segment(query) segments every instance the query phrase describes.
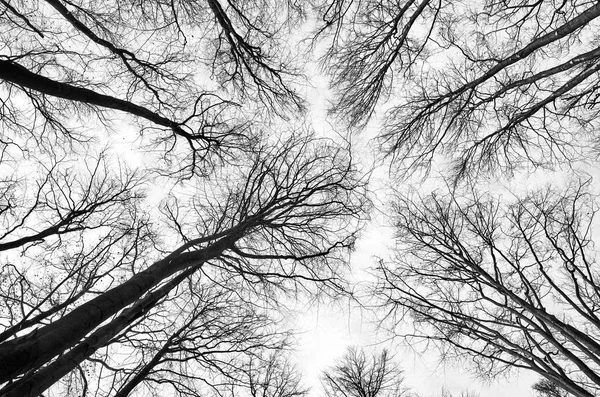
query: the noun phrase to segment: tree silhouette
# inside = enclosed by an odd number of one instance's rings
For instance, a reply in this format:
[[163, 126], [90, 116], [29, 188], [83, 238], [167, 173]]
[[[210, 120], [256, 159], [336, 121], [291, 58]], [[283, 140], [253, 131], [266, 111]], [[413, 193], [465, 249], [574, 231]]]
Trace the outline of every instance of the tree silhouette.
[[[222, 4], [218, 1], [171, 2], [145, 1], [139, 5], [114, 1], [100, 4], [59, 0], [36, 0], [31, 2], [2, 2], [4, 9], [0, 22], [3, 38], [0, 59], [0, 81], [2, 85], [2, 126], [8, 133], [3, 141], [7, 144], [25, 134], [49, 146], [59, 145], [63, 142], [86, 142], [96, 137], [114, 117], [130, 116], [139, 123], [148, 146], [159, 149], [164, 160], [163, 173], [206, 174], [221, 159], [227, 159], [246, 149], [254, 139], [248, 126], [267, 115], [283, 114], [292, 119], [304, 110], [303, 100], [296, 94], [294, 85], [300, 78], [300, 72], [286, 45], [286, 26], [302, 17], [301, 10], [287, 3], [276, 6], [268, 2], [249, 2], [244, 5], [228, 2]], [[99, 124], [98, 129], [83, 129], [80, 124], [90, 127], [92, 119]]]
[[[39, 395], [52, 386], [52, 392], [126, 395], [161, 385], [181, 395], [194, 395], [207, 388], [219, 394], [248, 389], [263, 376], [272, 379], [261, 393], [303, 395], [296, 372], [274, 355], [286, 346], [288, 334], [276, 325], [279, 301], [303, 295], [310, 299], [347, 293], [343, 272], [346, 253], [353, 245], [370, 204], [366, 196], [366, 175], [358, 172], [349, 147], [314, 137], [307, 126], [304, 100], [298, 93], [304, 61], [290, 34], [307, 12], [294, 2], [256, 1], [243, 3], [217, 0], [197, 1], [88, 2], [67, 0], [0, 1], [0, 216], [6, 229], [0, 231], [1, 272], [0, 395]], [[128, 361], [118, 352], [130, 352]]]
[[329, 369], [323, 371], [321, 379], [325, 395], [329, 397], [358, 397], [367, 396], [371, 397], [384, 396], [396, 397], [409, 395], [406, 389], [402, 385], [402, 370], [393, 361], [388, 351], [384, 350], [379, 354], [368, 357], [364, 351], [350, 347], [342, 358]]
[[75, 371], [63, 378], [59, 390], [73, 394], [85, 394], [84, 387], [98, 395], [117, 396], [152, 393], [186, 396], [209, 395], [226, 395], [234, 391], [239, 395], [249, 394], [253, 387], [253, 381], [259, 383], [259, 388], [282, 390], [291, 393], [300, 392], [298, 376], [293, 368], [284, 362], [283, 351], [288, 345], [288, 332], [277, 331], [277, 323], [259, 303], [241, 299], [236, 291], [240, 289], [239, 283], [218, 284], [207, 280], [206, 276], [197, 274], [181, 284], [164, 300], [142, 317], [135, 320], [130, 326], [100, 349]]
[[19, 395], [39, 393], [70, 371], [121, 332], [134, 321], [153, 307], [183, 281], [198, 271], [214, 279], [239, 277], [248, 291], [261, 297], [280, 291], [317, 288], [343, 292], [344, 286], [338, 271], [341, 250], [351, 248], [356, 237], [357, 227], [367, 203], [362, 192], [365, 182], [358, 177], [344, 149], [327, 146], [325, 141], [299, 137], [272, 148], [256, 149], [244, 173], [215, 181], [215, 190], [202, 201], [199, 193], [186, 207], [179, 202], [167, 206], [172, 221], [181, 232], [183, 244], [160, 260], [145, 265], [128, 279], [88, 301], [83, 302], [49, 324], [2, 343], [0, 347], [2, 381], [14, 380], [3, 392]]
[[381, 263], [379, 269], [381, 281], [378, 291], [395, 322], [408, 315], [413, 325], [413, 330], [401, 333], [413, 343], [423, 342], [437, 344], [447, 357], [468, 355], [481, 375], [491, 377], [514, 368], [524, 368], [534, 371], [560, 388], [576, 396], [594, 396], [600, 386], [598, 374], [598, 332], [600, 324], [597, 315], [598, 274], [595, 268], [595, 252], [592, 240], [593, 220], [596, 209], [595, 199], [587, 191], [585, 182], [561, 191], [550, 188], [510, 202], [503, 202], [475, 192], [471, 196], [452, 193], [400, 199], [397, 208], [398, 254], [393, 264]]
[[[12, 168], [8, 160], [2, 163], [5, 170], [13, 168], [11, 175], [2, 180], [2, 206], [0, 214], [4, 227], [0, 240], [0, 250], [7, 255], [8, 260], [2, 263], [0, 271], [2, 275], [2, 309], [0, 313], [4, 327], [0, 335], [0, 341], [5, 341], [23, 330], [49, 323], [49, 319], [62, 316], [70, 305], [85, 297], [95, 295], [110, 274], [128, 274], [153, 242], [154, 236], [146, 214], [139, 208], [144, 196], [142, 190], [143, 177], [140, 173], [128, 170], [123, 166], [116, 172], [110, 171], [119, 165], [103, 151], [95, 160], [91, 155], [86, 164], [69, 160], [55, 161], [48, 166], [35, 160], [27, 166], [22, 160]], [[36, 179], [24, 177], [18, 168], [29, 169], [29, 165], [40, 176]]]
[[486, 1], [475, 3], [464, 1], [362, 1], [332, 0], [321, 2], [323, 22], [316, 36], [327, 39], [328, 51], [323, 59], [324, 69], [331, 76], [331, 85], [337, 93], [331, 111], [350, 127], [362, 127], [372, 116], [376, 106], [381, 105], [386, 112], [379, 141], [383, 149], [397, 160], [404, 171], [429, 170], [434, 160], [443, 156], [451, 160], [453, 177], [475, 176], [482, 171], [498, 170], [510, 173], [523, 163], [546, 167], [558, 161], [570, 161], [594, 140], [598, 108], [597, 104], [599, 52], [595, 38], [600, 7], [595, 1]]

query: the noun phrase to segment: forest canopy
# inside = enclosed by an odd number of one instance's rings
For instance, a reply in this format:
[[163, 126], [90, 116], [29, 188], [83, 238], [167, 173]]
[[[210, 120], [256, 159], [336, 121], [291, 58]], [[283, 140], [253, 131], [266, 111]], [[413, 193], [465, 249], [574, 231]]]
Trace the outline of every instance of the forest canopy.
[[[46, 395], [303, 396], [310, 393], [291, 357], [295, 333], [283, 322], [290, 302], [348, 299], [385, 317], [381, 324], [393, 338], [414, 347], [424, 339], [445, 356], [468, 360], [474, 373], [489, 379], [521, 368], [541, 376], [533, 390], [550, 395], [596, 396], [600, 393], [599, 290], [595, 245], [597, 133], [600, 57], [598, 42], [600, 5], [597, 1], [465, 0], [308, 0], [135, 0], [0, 0], [0, 395]], [[370, 263], [373, 282], [353, 285], [351, 255], [372, 217], [395, 231], [393, 248]], [[326, 395], [346, 395], [335, 377], [361, 363], [374, 371], [389, 363], [387, 349], [370, 361], [360, 350], [350, 350], [324, 384]], [[543, 174], [551, 183], [540, 190], [533, 184], [515, 182]], [[397, 396], [409, 393], [397, 380], [384, 388]], [[373, 169], [386, 169], [387, 180], [369, 180]], [[328, 105], [326, 122], [314, 117]], [[371, 152], [362, 146], [372, 133]]]

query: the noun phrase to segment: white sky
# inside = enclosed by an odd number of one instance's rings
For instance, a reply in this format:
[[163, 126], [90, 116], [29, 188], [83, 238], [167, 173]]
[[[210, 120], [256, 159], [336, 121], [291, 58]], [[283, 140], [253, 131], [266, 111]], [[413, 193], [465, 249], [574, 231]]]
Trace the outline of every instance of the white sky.
[[358, 311], [345, 311], [340, 307], [328, 307], [322, 306], [301, 314], [303, 319], [297, 319], [300, 330], [299, 345], [295, 358], [297, 365], [303, 373], [303, 379], [306, 385], [311, 387], [310, 396], [322, 396], [319, 379], [321, 371], [334, 364], [336, 360], [342, 356], [349, 345], [379, 350], [387, 347], [394, 355], [405, 372], [405, 385], [418, 393], [420, 397], [435, 397], [445, 388], [452, 393], [454, 397], [459, 397], [461, 391], [469, 390], [478, 392], [480, 397], [535, 396], [530, 386], [539, 378], [534, 374], [522, 372], [512, 374], [510, 379], [500, 379], [490, 384], [486, 384], [476, 379], [456, 363], [440, 363], [434, 351], [418, 356], [407, 347], [393, 346], [383, 331], [377, 331], [375, 327], [365, 322]]
[[[390, 335], [383, 330], [378, 330], [367, 313], [346, 302], [340, 302], [336, 304], [325, 304], [300, 310], [292, 325], [299, 333], [298, 339], [299, 345], [294, 358], [299, 368], [303, 373], [303, 379], [306, 385], [311, 387], [311, 396], [322, 396], [319, 378], [321, 371], [334, 364], [336, 360], [342, 356], [348, 346], [356, 346], [377, 351], [386, 348], [393, 354], [405, 372], [405, 385], [418, 393], [419, 397], [437, 397], [444, 387], [455, 397], [459, 397], [461, 391], [469, 390], [479, 392], [480, 397], [503, 397], [508, 396], [523, 397], [534, 396], [531, 386], [538, 378], [534, 373], [513, 373], [510, 379], [500, 379], [490, 384], [486, 384], [474, 378], [457, 363], [440, 363], [435, 350], [422, 354], [416, 353], [408, 346], [403, 346], [400, 341], [389, 341]], [[358, 243], [356, 252], [352, 254], [351, 260], [352, 278], [359, 280], [366, 279], [365, 269], [373, 265], [375, 256], [386, 257], [389, 252], [388, 248], [392, 245], [393, 230], [384, 227], [371, 225], [367, 227], [362, 238]]]
[[[444, 387], [455, 397], [460, 397], [461, 391], [476, 391], [482, 397], [525, 397], [534, 396], [531, 386], [539, 377], [532, 373], [514, 372], [509, 379], [500, 379], [488, 384], [473, 377], [459, 363], [441, 363], [434, 350], [423, 355], [414, 353], [410, 348], [388, 340], [390, 336], [372, 324], [370, 319], [357, 308], [345, 303], [300, 309], [296, 318], [292, 320], [292, 326], [298, 333], [298, 349], [293, 358], [302, 372], [305, 385], [311, 387], [310, 396], [323, 396], [319, 379], [320, 373], [344, 354], [348, 346], [364, 347], [378, 351], [386, 347], [396, 358], [405, 372], [405, 384], [421, 397], [438, 397]], [[385, 185], [390, 183], [387, 166], [381, 165], [374, 171], [370, 187], [380, 212], [373, 215], [374, 219], [364, 231], [351, 258], [352, 279], [361, 280], [367, 276], [364, 271], [375, 263], [375, 257], [385, 257], [389, 255], [389, 249], [393, 244], [393, 229], [385, 227], [385, 205], [389, 203]], [[318, 135], [331, 136], [345, 133], [340, 129], [335, 127], [326, 115], [327, 99], [329, 92], [326, 80], [315, 70], [311, 80], [314, 87], [307, 87], [306, 97], [312, 102], [310, 119]], [[369, 142], [378, 132], [377, 118], [362, 132], [351, 137], [357, 157], [367, 165], [374, 161], [369, 149]], [[411, 185], [407, 183], [393, 187], [401, 190]], [[435, 187], [435, 181], [429, 180], [426, 188]], [[516, 184], [528, 186], [517, 179]], [[544, 179], [535, 178], [538, 183]]]

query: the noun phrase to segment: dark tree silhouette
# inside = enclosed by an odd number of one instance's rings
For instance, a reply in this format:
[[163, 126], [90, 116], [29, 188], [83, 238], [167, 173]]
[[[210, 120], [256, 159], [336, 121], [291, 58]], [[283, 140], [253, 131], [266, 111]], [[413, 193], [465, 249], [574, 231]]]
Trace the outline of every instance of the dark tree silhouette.
[[339, 273], [343, 250], [352, 248], [361, 218], [367, 204], [364, 194], [365, 183], [356, 172], [345, 149], [328, 146], [326, 141], [297, 136], [275, 147], [256, 148], [245, 169], [236, 169], [237, 175], [216, 175], [214, 183], [203, 181], [203, 186], [210, 189], [203, 198], [202, 191], [196, 189], [188, 206], [179, 202], [166, 206], [175, 228], [181, 231], [182, 245], [153, 263], [146, 263], [129, 278], [89, 300], [73, 306], [67, 313], [51, 322], [0, 344], [1, 382], [12, 381], [1, 391], [8, 395], [37, 395], [80, 364], [164, 298], [176, 287], [196, 272], [202, 272], [215, 280], [238, 279], [253, 297], [263, 299], [277, 292], [323, 289], [344, 292], [344, 285]]
[[230, 396], [267, 397], [302, 397], [308, 395], [309, 390], [302, 386], [299, 374], [294, 366], [278, 351], [265, 357], [251, 358], [243, 367], [242, 387], [229, 387]]
[[[7, 340], [23, 330], [49, 323], [51, 319], [59, 317], [75, 302], [96, 295], [103, 287], [111, 285], [107, 278], [131, 273], [137, 266], [137, 262], [153, 243], [154, 236], [146, 214], [139, 208], [143, 197], [141, 186], [143, 179], [139, 173], [129, 171], [102, 152], [95, 160], [91, 156], [85, 164], [71, 160], [53, 161], [48, 165], [34, 161], [13, 163], [4, 160], [2, 165], [5, 171], [11, 169], [11, 173], [0, 180], [2, 200], [0, 217], [3, 227], [0, 237], [0, 249], [7, 259], [1, 263], [0, 316], [4, 326], [0, 335], [0, 342]], [[40, 176], [37, 180], [23, 174], [23, 168]]]
[[101, 127], [115, 117], [132, 116], [140, 122], [147, 144], [159, 149], [167, 164], [162, 166], [165, 173], [206, 174], [218, 159], [230, 158], [253, 142], [248, 125], [269, 114], [294, 118], [304, 109], [303, 101], [295, 92], [295, 84], [300, 78], [300, 63], [292, 57], [285, 39], [289, 27], [302, 18], [302, 9], [292, 4], [266, 1], [246, 2], [242, 5], [236, 2], [198, 1], [91, 2], [56, 0], [3, 2], [0, 23], [2, 39], [0, 61], [1, 124], [7, 132], [1, 143], [8, 144], [24, 133], [47, 145], [56, 145], [64, 141], [87, 141], [100, 135], [103, 128], [83, 130], [82, 125], [90, 127], [92, 119]]
[[[306, 15], [305, 7], [291, 1], [257, 0], [243, 3], [229, 0], [156, 1], [0, 0], [0, 276], [0, 394], [21, 396], [56, 392], [123, 396], [161, 386], [181, 395], [195, 395], [202, 392], [304, 396], [296, 371], [279, 357], [289, 335], [276, 324], [279, 301], [304, 294], [311, 299], [348, 292], [342, 274], [347, 250], [352, 248], [369, 205], [366, 195], [366, 176], [357, 172], [349, 149], [314, 137], [305, 129], [304, 99], [297, 93], [305, 60], [292, 34]], [[128, 362], [118, 352], [130, 352]]]
[[498, 170], [510, 173], [523, 162], [538, 166], [549, 166], [560, 160], [570, 161], [596, 140], [600, 54], [596, 38], [600, 5], [595, 1], [511, 1], [488, 0], [475, 3], [468, 1], [369, 1], [332, 0], [320, 2], [324, 21], [316, 35], [328, 38], [328, 50], [323, 60], [325, 71], [331, 75], [331, 85], [337, 93], [330, 110], [351, 127], [362, 127], [372, 116], [376, 106], [382, 105], [386, 112], [379, 141], [385, 151], [401, 162], [403, 170], [429, 169], [434, 159], [444, 155], [453, 163], [454, 176], [473, 176], [482, 171]]
[[345, 354], [335, 365], [323, 372], [321, 380], [325, 395], [329, 397], [397, 397], [410, 395], [407, 390], [402, 384], [403, 380], [402, 371], [397, 364], [393, 362], [389, 352], [385, 350], [370, 357], [363, 351], [350, 346]]
[[[11, 164], [3, 163], [12, 175], [2, 179], [1, 191], [2, 203], [0, 214], [4, 228], [0, 237], [0, 251], [22, 248], [25, 252], [29, 247], [40, 244], [49, 238], [73, 234], [89, 229], [97, 229], [113, 224], [125, 216], [124, 212], [129, 209], [126, 204], [138, 201], [142, 198], [141, 189], [142, 177], [138, 173], [129, 171], [122, 167], [117, 174], [108, 168], [119, 168], [119, 164], [107, 158], [106, 152], [101, 152], [95, 160], [91, 155], [85, 165], [69, 159], [69, 161], [52, 159], [50, 165], [34, 161], [32, 165], [21, 162]], [[26, 179], [20, 173], [19, 167], [36, 167], [31, 170], [40, 176], [38, 180]]]
[[574, 185], [563, 191], [551, 188], [509, 201], [503, 202], [475, 192], [469, 196], [457, 194], [435, 194], [425, 197], [407, 197], [400, 199], [397, 206], [398, 254], [393, 264], [381, 263], [379, 270], [381, 282], [378, 290], [391, 317], [398, 321], [412, 319], [413, 329], [400, 333], [413, 343], [421, 342], [438, 345], [447, 356], [468, 357], [482, 376], [494, 376], [514, 368], [522, 368], [534, 371], [560, 388], [576, 396], [595, 396], [600, 388], [599, 366], [598, 275], [592, 238], [594, 216], [596, 211], [595, 198], [587, 192], [585, 183]]
[[287, 346], [288, 333], [279, 331], [276, 322], [258, 302], [239, 298], [240, 283], [231, 282], [219, 284], [209, 281], [206, 275], [196, 274], [173, 290], [166, 299], [144, 316], [137, 319], [130, 326], [100, 349], [77, 371], [72, 372], [61, 380], [61, 388], [57, 388], [64, 394], [84, 394], [84, 388], [96, 395], [121, 397], [136, 394], [156, 393], [181, 396], [224, 395], [234, 391], [238, 395], [249, 394], [253, 388], [284, 390], [290, 393], [301, 390], [298, 377], [294, 369], [285, 363], [282, 355]]

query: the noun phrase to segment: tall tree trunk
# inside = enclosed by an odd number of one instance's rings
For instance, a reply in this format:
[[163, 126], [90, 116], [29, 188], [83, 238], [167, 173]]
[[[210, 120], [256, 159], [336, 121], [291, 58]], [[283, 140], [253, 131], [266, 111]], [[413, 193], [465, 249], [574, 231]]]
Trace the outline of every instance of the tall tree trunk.
[[54, 383], [79, 365], [96, 351], [107, 343], [136, 319], [152, 308], [174, 288], [200, 268], [201, 265], [190, 267], [158, 289], [148, 294], [107, 324], [97, 330], [75, 347], [52, 363], [29, 376], [5, 387], [0, 393], [3, 397], [15, 397], [38, 396]]
[[130, 380], [123, 385], [113, 397], [126, 397], [143, 381], [144, 381], [154, 368], [159, 364], [161, 360], [172, 346], [172, 342], [180, 333], [184, 329], [180, 329], [176, 334], [172, 335], [157, 353], [153, 356], [151, 360], [138, 371], [135, 374]]
[[32, 369], [38, 368], [59, 354], [74, 346], [85, 336], [103, 322], [137, 300], [159, 283], [177, 272], [193, 266], [198, 266], [207, 261], [213, 259], [232, 246], [238, 238], [236, 232], [231, 236], [225, 237], [201, 250], [171, 255], [153, 264], [146, 270], [135, 275], [122, 284], [81, 305], [57, 321], [33, 331], [28, 334], [6, 342], [0, 345], [0, 384]]

